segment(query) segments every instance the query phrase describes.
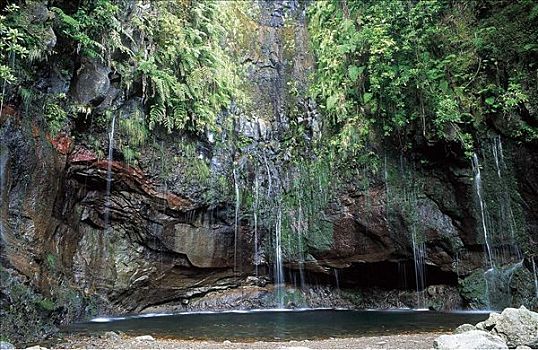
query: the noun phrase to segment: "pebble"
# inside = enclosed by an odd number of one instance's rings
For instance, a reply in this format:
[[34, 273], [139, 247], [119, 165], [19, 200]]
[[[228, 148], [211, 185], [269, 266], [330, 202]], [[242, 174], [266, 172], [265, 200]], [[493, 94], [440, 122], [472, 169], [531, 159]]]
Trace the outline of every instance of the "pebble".
[[227, 340], [223, 341], [223, 344], [231, 344], [231, 341]]
[[121, 338], [121, 336], [117, 333], [113, 331], [108, 331], [104, 333], [103, 338], [113, 340], [120, 340]]
[[144, 336], [139, 336], [135, 337], [135, 340], [138, 341], [148, 341], [152, 342], [156, 340], [151, 336], [149, 335], [142, 335]]

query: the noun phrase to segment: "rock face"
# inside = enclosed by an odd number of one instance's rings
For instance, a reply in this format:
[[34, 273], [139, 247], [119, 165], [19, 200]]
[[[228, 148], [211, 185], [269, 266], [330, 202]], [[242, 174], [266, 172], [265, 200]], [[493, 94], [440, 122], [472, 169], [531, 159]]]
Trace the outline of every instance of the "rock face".
[[535, 349], [538, 345], [538, 313], [527, 310], [523, 305], [520, 309], [511, 308], [507, 308], [500, 314], [492, 313], [486, 321], [481, 322], [476, 325], [477, 329], [487, 331], [504, 339], [509, 348], [515, 348], [519, 346], [529, 346]]
[[467, 349], [508, 349], [508, 348], [501, 338], [484, 331], [473, 330], [462, 333], [453, 335], [445, 335], [441, 336], [435, 340], [433, 345], [435, 349], [444, 350]]
[[[108, 130], [88, 128], [86, 115], [75, 120], [71, 130], [57, 135], [45, 135], [42, 126], [13, 106], [4, 105], [0, 115], [0, 254], [2, 279], [0, 318], [13, 339], [30, 341], [55, 332], [57, 325], [97, 313], [141, 312], [165, 307], [172, 310], [271, 306], [272, 287], [264, 285], [273, 279], [273, 253], [262, 246], [271, 246], [275, 226], [257, 227], [259, 255], [254, 257], [253, 179], [259, 179], [261, 192], [272, 194], [268, 188], [285, 187], [292, 183], [295, 169], [285, 172], [292, 151], [284, 134], [292, 125], [301, 125], [301, 143], [319, 139], [323, 124], [315, 105], [307, 96], [308, 72], [314, 68], [314, 60], [308, 47], [304, 2], [294, 1], [258, 1], [258, 17], [243, 19], [245, 31], [241, 51], [255, 110], [242, 113], [230, 108], [229, 114], [237, 113], [232, 129], [217, 135], [157, 135], [152, 144], [141, 146], [137, 164], [130, 164], [114, 145], [108, 155]], [[358, 176], [334, 189], [330, 203], [313, 214], [328, 226], [324, 243], [304, 241], [310, 252], [301, 261], [294, 255], [285, 256], [286, 279], [322, 284], [321, 288], [289, 291], [289, 305], [360, 307], [418, 307], [415, 272], [423, 270], [425, 307], [437, 310], [450, 310], [464, 307], [481, 308], [491, 307], [484, 275], [484, 240], [470, 162], [433, 147], [405, 152], [398, 145], [372, 140], [372, 152], [381, 160], [369, 169], [352, 169]], [[484, 195], [490, 210], [487, 216], [496, 253], [509, 255], [502, 261], [503, 293], [503, 301], [538, 306], [531, 280], [531, 268], [538, 242], [538, 154], [535, 145], [517, 146], [507, 139], [501, 173], [491, 157], [491, 139], [484, 140], [481, 153]], [[69, 94], [81, 105], [103, 109], [114, 105], [122, 112], [117, 124], [144, 110], [142, 97], [125, 94], [107, 66], [89, 59], [81, 59], [80, 66], [54, 67], [39, 82], [49, 94]], [[509, 313], [505, 317], [511, 321], [490, 326], [509, 344], [533, 344], [531, 316]], [[225, 184], [216, 190], [207, 186], [206, 180], [188, 171], [198, 164]], [[36, 20], [49, 14], [43, 4], [36, 7]], [[240, 209], [235, 223], [235, 184], [238, 188]], [[248, 282], [256, 267], [260, 276], [255, 288]], [[247, 145], [221, 145], [226, 140], [236, 137]], [[515, 335], [508, 325], [520, 324], [525, 333]], [[418, 244], [424, 247], [419, 265], [415, 265]], [[181, 159], [191, 144], [195, 157]], [[288, 111], [292, 106], [300, 111], [294, 120]], [[516, 188], [499, 188], [498, 183], [513, 183]], [[336, 286], [342, 287], [342, 297], [333, 295]], [[250, 158], [259, 160], [256, 167], [248, 166]], [[126, 135], [119, 134], [115, 142], [122, 143]], [[290, 94], [288, 86], [292, 84], [298, 93]], [[308, 206], [308, 195], [300, 196]], [[56, 40], [51, 32], [49, 46]], [[498, 345], [496, 337], [486, 340]]]

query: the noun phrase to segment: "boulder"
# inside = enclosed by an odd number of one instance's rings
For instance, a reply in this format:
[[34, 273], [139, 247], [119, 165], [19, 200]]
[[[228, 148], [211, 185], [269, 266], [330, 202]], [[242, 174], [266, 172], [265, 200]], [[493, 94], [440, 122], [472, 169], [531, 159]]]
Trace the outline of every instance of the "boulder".
[[470, 324], [464, 324], [459, 326], [452, 332], [455, 334], [459, 334], [464, 333], [470, 331], [476, 330], [478, 329], [474, 326]]
[[510, 348], [514, 348], [518, 346], [528, 346], [533, 347], [538, 345], [538, 313], [527, 310], [523, 305], [519, 309], [513, 308], [507, 308], [500, 314], [492, 313], [488, 319], [475, 325], [478, 329], [491, 331], [490, 333], [501, 337], [507, 344]]
[[462, 349], [508, 349], [508, 347], [504, 341], [499, 337], [484, 331], [478, 330], [471, 330], [463, 333], [450, 335], [442, 335], [435, 340], [433, 345], [435, 349], [445, 350]]
[[97, 105], [104, 100], [110, 88], [110, 82], [109, 78], [110, 68], [103, 66], [95, 60], [84, 59], [81, 68], [78, 70], [73, 88], [73, 95], [77, 102], [84, 105], [91, 104]]

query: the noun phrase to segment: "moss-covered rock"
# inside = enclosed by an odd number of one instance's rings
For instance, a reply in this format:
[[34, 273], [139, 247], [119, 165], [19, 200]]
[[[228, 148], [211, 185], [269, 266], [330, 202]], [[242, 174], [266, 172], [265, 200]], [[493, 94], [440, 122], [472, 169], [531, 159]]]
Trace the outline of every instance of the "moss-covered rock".
[[473, 309], [484, 309], [488, 307], [488, 298], [487, 283], [484, 274], [481, 270], [477, 270], [470, 275], [464, 278], [459, 280], [459, 288], [460, 294], [468, 306]]

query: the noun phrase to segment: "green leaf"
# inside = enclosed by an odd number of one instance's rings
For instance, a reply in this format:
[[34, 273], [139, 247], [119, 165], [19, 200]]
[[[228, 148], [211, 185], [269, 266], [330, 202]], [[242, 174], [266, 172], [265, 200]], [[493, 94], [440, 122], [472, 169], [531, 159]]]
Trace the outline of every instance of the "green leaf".
[[362, 75], [364, 68], [363, 66], [359, 67], [352, 65], [348, 67], [348, 77], [352, 80], [350, 81], [355, 82], [360, 75]]
[[335, 106], [338, 99], [338, 96], [336, 95], [332, 95], [327, 98], [326, 105], [327, 109], [330, 110], [334, 109]]
[[494, 104], [495, 102], [495, 97], [492, 96], [485, 99], [486, 104], [490, 105], [490, 106]]
[[366, 103], [370, 102], [373, 96], [373, 94], [371, 93], [365, 93], [363, 96], [364, 103]]
[[445, 94], [448, 90], [448, 82], [445, 80], [444, 80], [440, 82], [440, 86], [441, 92], [442, 90]]

